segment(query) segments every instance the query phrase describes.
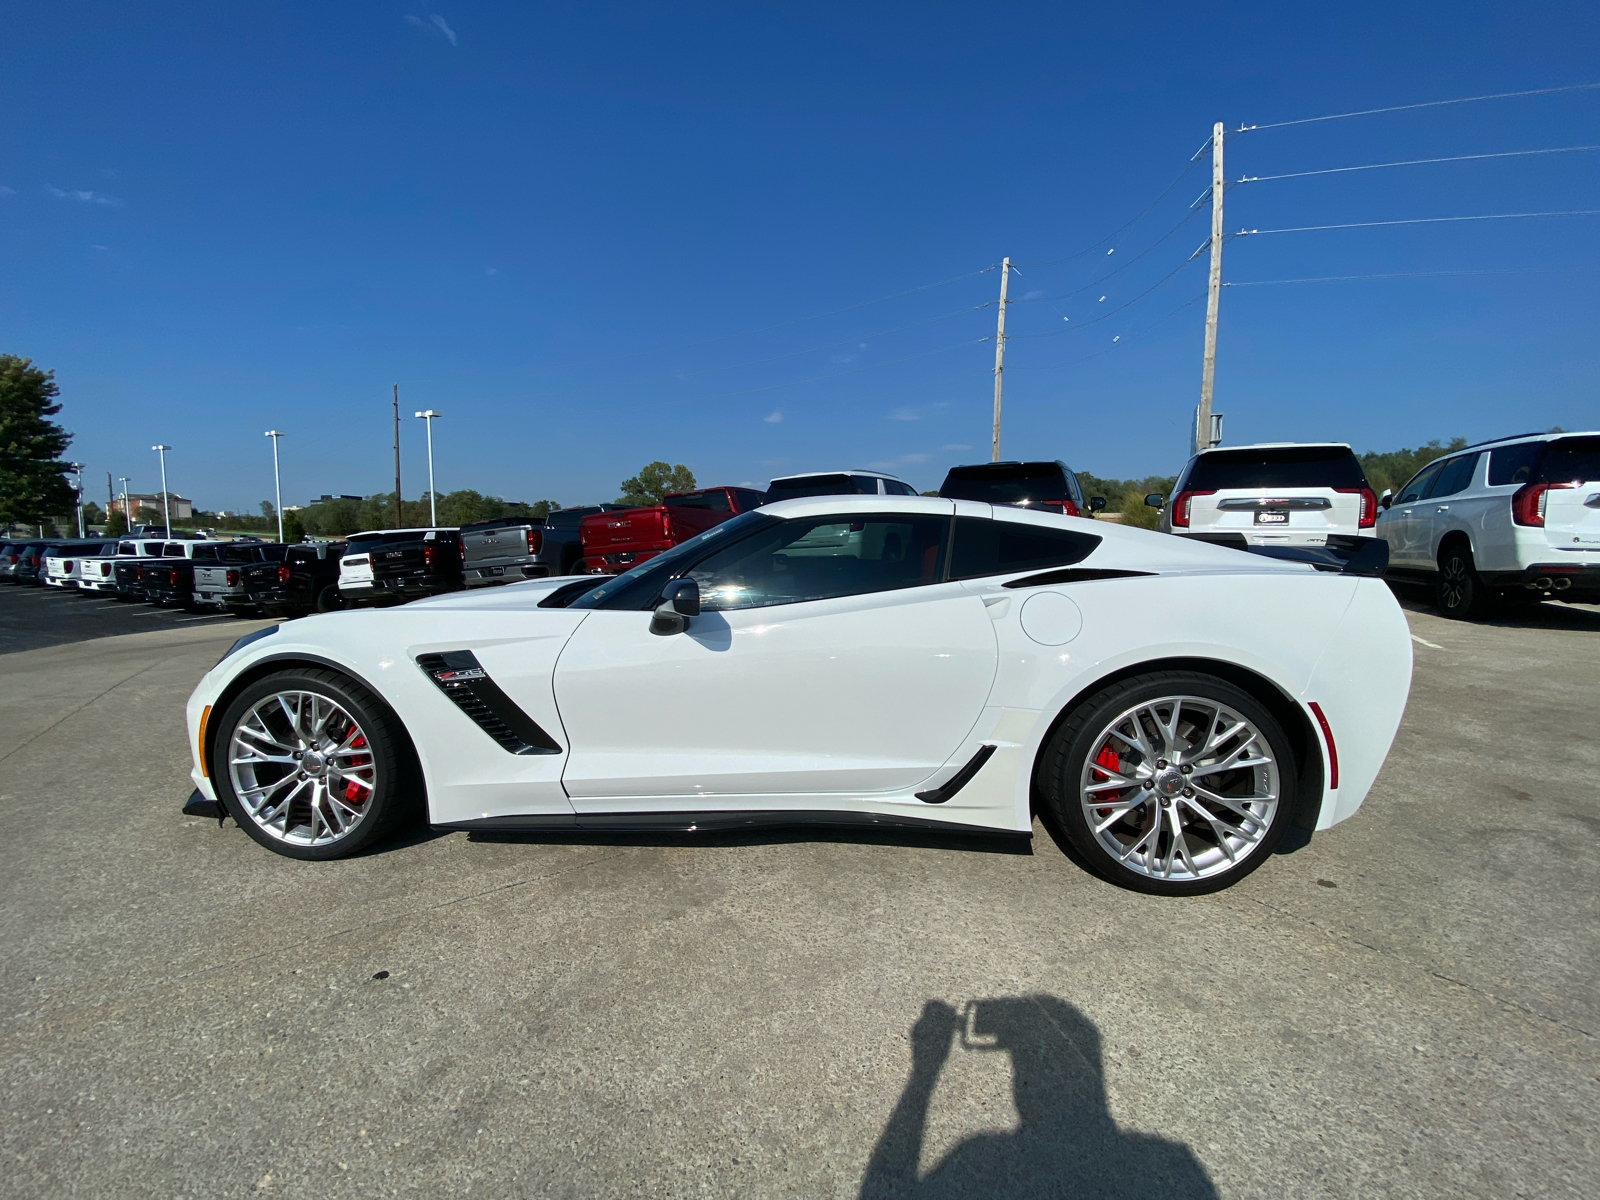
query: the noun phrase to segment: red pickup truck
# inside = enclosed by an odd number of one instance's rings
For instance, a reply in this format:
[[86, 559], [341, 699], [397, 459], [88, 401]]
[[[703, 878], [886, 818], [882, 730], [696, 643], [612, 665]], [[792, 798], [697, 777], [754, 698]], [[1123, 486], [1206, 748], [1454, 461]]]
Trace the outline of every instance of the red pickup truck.
[[739, 514], [753, 510], [763, 504], [764, 494], [752, 488], [718, 487], [666, 495], [661, 506], [627, 509], [583, 517], [581, 524], [581, 539], [584, 556], [577, 569], [582, 574], [606, 575], [620, 573]]

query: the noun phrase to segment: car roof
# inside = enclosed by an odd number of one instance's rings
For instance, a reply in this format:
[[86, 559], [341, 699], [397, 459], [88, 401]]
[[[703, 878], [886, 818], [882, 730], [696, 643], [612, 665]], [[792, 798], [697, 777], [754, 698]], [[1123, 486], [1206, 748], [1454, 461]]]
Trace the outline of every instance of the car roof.
[[812, 471], [774, 477], [773, 482], [805, 479], [825, 476], [844, 475], [854, 475], [886, 479], [898, 482], [906, 482], [899, 477], [885, 472], [875, 470], [850, 468], [845, 469], [822, 471]]
[[1479, 442], [1447, 452], [1453, 454], [1498, 445], [1547, 440], [1555, 441], [1570, 438], [1589, 438], [1600, 437], [1600, 431], [1542, 431], [1530, 433], [1511, 435]]
[[1197, 452], [1201, 455], [1214, 452], [1231, 452], [1270, 449], [1298, 449], [1302, 448], [1313, 449], [1351, 449], [1350, 443], [1334, 442], [1274, 442], [1208, 447]]

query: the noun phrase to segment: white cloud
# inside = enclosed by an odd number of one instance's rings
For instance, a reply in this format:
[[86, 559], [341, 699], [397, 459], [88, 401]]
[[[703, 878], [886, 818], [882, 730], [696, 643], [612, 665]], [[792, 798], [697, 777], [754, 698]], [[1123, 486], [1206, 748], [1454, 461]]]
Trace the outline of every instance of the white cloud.
[[92, 191], [79, 189], [65, 190], [47, 185], [46, 190], [49, 194], [58, 198], [69, 199], [81, 202], [109, 206], [120, 206], [124, 203], [121, 199], [112, 197]]
[[419, 27], [426, 27], [426, 24], [421, 17], [414, 14], [408, 14], [405, 18], [407, 22], [411, 23]]
[[109, 250], [109, 246], [98, 244], [91, 244], [90, 247], [92, 250], [104, 252]]
[[15, 195], [16, 193], [15, 189], [6, 186], [0, 185], [0, 197], [5, 197]]
[[489, 267], [485, 267], [485, 274], [488, 276], [493, 276], [499, 273], [499, 268]]
[[932, 455], [917, 453], [915, 454], [907, 454], [900, 456], [900, 461], [904, 463], [913, 464], [917, 464], [924, 463], [930, 460]]
[[961, 444], [948, 444], [941, 447], [942, 451], [966, 451], [972, 449], [971, 445]]
[[438, 14], [430, 14], [430, 18], [432, 22], [443, 34], [453, 46], [457, 44], [457, 35], [442, 16]]
[[783, 413], [779, 410], [775, 410], [763, 419], [766, 423], [775, 424], [782, 423], [784, 419]]
[[1021, 299], [1026, 301], [1040, 298], [1045, 295], [1044, 291], [1040, 289], [1034, 289], [1027, 292]]
[[899, 421], [914, 421], [922, 419], [923, 414], [915, 409], [907, 407], [893, 409], [884, 419]]
[[832, 364], [839, 365], [847, 364], [855, 361], [860, 356], [854, 353], [849, 355], [832, 355], [829, 360]]

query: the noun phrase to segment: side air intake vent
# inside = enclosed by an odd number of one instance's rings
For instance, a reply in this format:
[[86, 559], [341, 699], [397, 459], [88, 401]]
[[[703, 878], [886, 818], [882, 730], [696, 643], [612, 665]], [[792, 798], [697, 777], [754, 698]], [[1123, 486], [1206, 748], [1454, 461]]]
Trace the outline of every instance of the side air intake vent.
[[521, 755], [559, 754], [563, 749], [493, 682], [471, 651], [452, 651], [443, 653], [418, 655], [416, 663], [464, 713], [500, 746], [511, 753]]

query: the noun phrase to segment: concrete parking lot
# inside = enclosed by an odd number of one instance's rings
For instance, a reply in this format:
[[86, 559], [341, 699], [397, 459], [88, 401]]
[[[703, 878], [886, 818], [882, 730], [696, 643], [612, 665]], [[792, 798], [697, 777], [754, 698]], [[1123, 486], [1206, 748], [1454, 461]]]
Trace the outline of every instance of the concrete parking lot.
[[[183, 701], [196, 680], [252, 622], [197, 623], [0, 654], [0, 1194], [8, 1196], [1130, 1196], [1593, 1196], [1600, 1187], [1600, 749], [1593, 722], [1600, 682], [1600, 610], [1546, 605], [1518, 619], [1468, 626], [1408, 603], [1418, 662], [1411, 704], [1389, 762], [1361, 813], [1216, 896], [1179, 902], [1130, 894], [1083, 874], [1038, 826], [1030, 854], [978, 839], [771, 834], [730, 837], [492, 837], [422, 833], [347, 862], [308, 865], [270, 855], [233, 827], [181, 815], [188, 788]], [[3, 620], [27, 622], [0, 593]]]

